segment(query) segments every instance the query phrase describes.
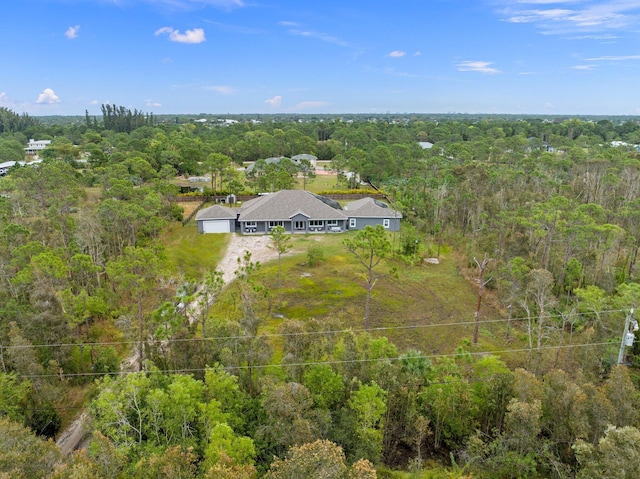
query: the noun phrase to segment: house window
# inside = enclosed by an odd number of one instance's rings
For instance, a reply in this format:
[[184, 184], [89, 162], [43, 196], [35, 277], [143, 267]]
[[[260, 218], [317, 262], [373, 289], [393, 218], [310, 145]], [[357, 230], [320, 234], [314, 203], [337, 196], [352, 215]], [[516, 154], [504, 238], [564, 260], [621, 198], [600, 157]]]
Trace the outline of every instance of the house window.
[[257, 222], [246, 222], [245, 225], [246, 228], [256, 228], [257, 226]]
[[349, 221], [349, 227], [351, 228], [355, 228], [357, 224], [356, 221], [357, 221], [356, 218], [350, 218]]
[[338, 220], [329, 220], [328, 219], [327, 224], [329, 227], [334, 226], [338, 226]]
[[323, 229], [324, 229], [324, 221], [322, 220], [309, 220], [309, 229], [312, 231], [319, 231]]
[[304, 230], [305, 228], [305, 221], [295, 221], [294, 224], [294, 229], [297, 230]]
[[387, 229], [390, 227], [390, 219], [383, 219], [383, 227]]
[[284, 228], [284, 222], [282, 221], [269, 221], [268, 223], [268, 227], [270, 230], [277, 226], [283, 226]]

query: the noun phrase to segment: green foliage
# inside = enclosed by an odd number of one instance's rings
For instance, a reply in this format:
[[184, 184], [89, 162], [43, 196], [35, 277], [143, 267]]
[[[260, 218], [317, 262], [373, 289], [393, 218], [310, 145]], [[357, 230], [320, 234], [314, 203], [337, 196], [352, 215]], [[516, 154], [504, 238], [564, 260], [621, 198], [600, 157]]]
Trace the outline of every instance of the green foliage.
[[324, 261], [324, 250], [322, 244], [309, 244], [307, 251], [307, 265], [311, 267], [317, 266], [319, 264]]
[[0, 418], [0, 473], [5, 477], [15, 479], [29, 479], [39, 477], [46, 477], [54, 468], [60, 457], [60, 453], [56, 445], [51, 441], [44, 441], [36, 436], [27, 428], [6, 418]]
[[635, 427], [627, 426], [623, 427], [609, 426], [604, 435], [595, 446], [582, 441], [577, 442], [574, 448], [580, 467], [579, 471], [576, 477], [580, 479], [631, 479], [640, 476], [640, 453], [637, 446], [640, 441], [640, 432]]
[[37, 126], [40, 122], [37, 119], [30, 117], [26, 114], [19, 115], [6, 107], [0, 107], [0, 133], [11, 132], [19, 132], [24, 131], [31, 127]]
[[235, 464], [251, 464], [255, 455], [252, 439], [237, 434], [227, 422], [239, 424], [239, 419], [233, 414], [234, 408], [241, 407], [241, 403], [229, 404], [232, 399], [240, 397], [234, 384], [228, 380], [220, 370], [211, 370], [208, 374], [206, 383], [185, 375], [175, 375], [164, 377], [156, 371], [150, 375], [143, 373], [132, 373], [116, 379], [107, 376], [101, 380], [97, 396], [90, 405], [95, 428], [112, 441], [117, 451], [131, 457], [145, 456], [145, 452], [178, 447], [175, 451], [192, 451], [195, 456], [189, 463], [202, 459], [206, 460], [207, 467], [213, 467], [223, 456]]
[[0, 373], [0, 417], [6, 417], [10, 420], [16, 422], [23, 422], [25, 413], [24, 409], [31, 390], [31, 385], [29, 381], [20, 381], [15, 374]]

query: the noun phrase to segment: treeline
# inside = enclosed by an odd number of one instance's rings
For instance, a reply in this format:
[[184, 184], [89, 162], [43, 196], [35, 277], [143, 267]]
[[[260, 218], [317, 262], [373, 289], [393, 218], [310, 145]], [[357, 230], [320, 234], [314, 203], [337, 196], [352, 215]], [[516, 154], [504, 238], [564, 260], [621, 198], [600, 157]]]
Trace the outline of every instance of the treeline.
[[[150, 126], [154, 125], [154, 119], [153, 114], [146, 114], [137, 110], [131, 110], [122, 106], [104, 104], [101, 105], [102, 117], [102, 124], [104, 129], [111, 130], [117, 133], [123, 132], [128, 133], [143, 126]], [[85, 116], [86, 126], [90, 128], [98, 129], [98, 122], [96, 118], [91, 119], [87, 110]]]
[[27, 114], [19, 115], [9, 109], [4, 107], [0, 107], [0, 134], [5, 133], [10, 133], [23, 132], [29, 128], [38, 125], [39, 121], [33, 117], [29, 117]]

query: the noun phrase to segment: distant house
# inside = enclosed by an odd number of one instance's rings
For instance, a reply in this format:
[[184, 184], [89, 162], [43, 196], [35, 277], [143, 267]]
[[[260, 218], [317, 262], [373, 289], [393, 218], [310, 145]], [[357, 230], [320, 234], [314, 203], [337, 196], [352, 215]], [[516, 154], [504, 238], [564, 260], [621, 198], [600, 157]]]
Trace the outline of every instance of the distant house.
[[318, 158], [316, 156], [309, 154], [297, 154], [299, 155], [292, 156], [291, 159], [295, 164], [299, 166], [301, 162], [305, 160], [309, 161], [310, 165], [313, 167], [315, 167], [317, 163]]
[[30, 139], [28, 145], [24, 150], [26, 155], [37, 155], [41, 151], [48, 147], [51, 143], [51, 140], [38, 140]]
[[[282, 156], [280, 157], [272, 157], [264, 159], [265, 164], [277, 164], [281, 161], [287, 157]], [[248, 165], [245, 170], [247, 173], [251, 173], [255, 168], [255, 162]]]
[[197, 213], [196, 220], [199, 233], [216, 233], [237, 232], [245, 234], [268, 234], [275, 226], [282, 226], [289, 233], [317, 233], [340, 232], [350, 229], [363, 229], [368, 225], [379, 224], [392, 231], [398, 231], [402, 214], [393, 210], [384, 203], [368, 198], [349, 203], [344, 209], [334, 200], [302, 190], [283, 190], [278, 192], [262, 196], [245, 202], [241, 208], [232, 208], [216, 205], [203, 209]]
[[0, 176], [5, 176], [8, 171], [11, 168], [16, 165], [17, 161], [9, 161], [1, 163], [0, 164]]
[[32, 165], [30, 166], [36, 165], [42, 162], [42, 160], [35, 160], [28, 163], [24, 161], [11, 161], [0, 163], [0, 176], [4, 176], [8, 172], [10, 168], [14, 167], [16, 165], [24, 166], [27, 165]]

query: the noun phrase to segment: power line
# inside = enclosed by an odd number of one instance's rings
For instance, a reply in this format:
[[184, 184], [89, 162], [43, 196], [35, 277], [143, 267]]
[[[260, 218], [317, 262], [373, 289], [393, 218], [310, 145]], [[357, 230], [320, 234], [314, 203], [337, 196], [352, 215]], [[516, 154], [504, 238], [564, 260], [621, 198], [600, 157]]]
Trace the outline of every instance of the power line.
[[[447, 323], [407, 325], [403, 326], [390, 326], [365, 329], [366, 328], [354, 329], [350, 328], [340, 330], [308, 331], [288, 333], [272, 333], [260, 334], [259, 336], [265, 338], [294, 337], [299, 336], [332, 335], [351, 333], [376, 332], [392, 330], [411, 330], [434, 327], [446, 327], [474, 325], [476, 320]], [[133, 345], [138, 344], [138, 340], [128, 340], [124, 341], [91, 342], [83, 343], [52, 343], [44, 344], [0, 345], [0, 349], [4, 350], [19, 349], [65, 347], [110, 346]], [[152, 340], [163, 343], [177, 343], [192, 342], [242, 340], [254, 337], [249, 335], [232, 335], [230, 336], [218, 336], [203, 338], [169, 338]], [[509, 322], [519, 322], [527, 320], [537, 321], [541, 319], [546, 319], [562, 318], [563, 314], [551, 314], [539, 316], [521, 317], [481, 321], [481, 325]], [[626, 308], [613, 310], [601, 311], [597, 314], [605, 314], [627, 312]], [[594, 315], [594, 312], [574, 312], [576, 316]]]
[[[279, 367], [305, 367], [317, 365], [332, 365], [381, 362], [392, 362], [401, 360], [455, 358], [459, 357], [507, 354], [524, 352], [529, 353], [548, 350], [581, 348], [603, 346], [616, 346], [611, 342], [597, 342], [565, 345], [519, 348], [488, 351], [465, 351], [456, 353], [409, 356], [401, 356], [377, 358], [367, 358], [343, 360], [334, 360], [291, 363], [271, 363], [263, 365], [246, 366], [242, 365], [232, 366], [222, 366], [226, 371], [236, 371], [252, 369], [265, 369]], [[31, 379], [36, 378], [63, 378], [109, 376], [124, 376], [141, 373], [150, 374], [182, 374], [206, 371], [211, 368], [181, 368], [183, 369], [164, 370], [156, 369], [138, 372], [134, 371], [98, 372], [46, 374], [20, 375], [21, 378]]]

